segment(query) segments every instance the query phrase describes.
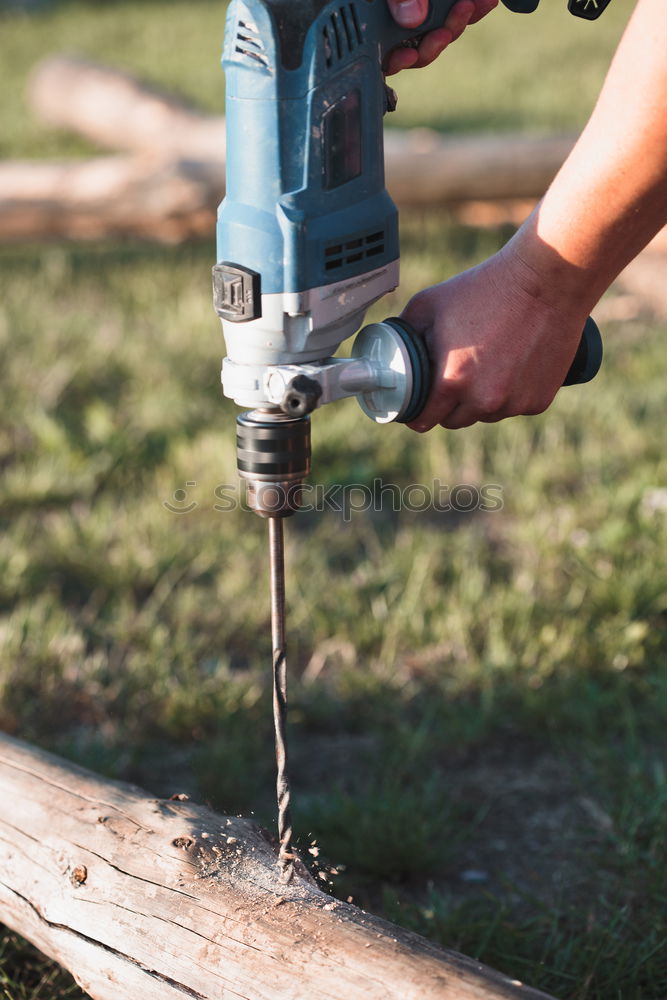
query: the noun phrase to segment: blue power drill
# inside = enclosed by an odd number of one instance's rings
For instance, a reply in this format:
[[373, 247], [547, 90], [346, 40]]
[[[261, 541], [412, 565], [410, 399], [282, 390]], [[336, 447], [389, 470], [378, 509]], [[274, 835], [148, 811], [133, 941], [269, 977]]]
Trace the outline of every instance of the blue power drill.
[[[428, 18], [417, 31], [398, 27], [383, 0], [231, 0], [227, 14], [223, 60], [226, 76], [227, 192], [219, 210], [217, 263], [213, 270], [215, 308], [222, 321], [227, 350], [222, 375], [224, 394], [251, 410], [238, 418], [238, 470], [246, 481], [249, 506], [267, 517], [293, 514], [310, 461], [309, 412], [336, 399], [355, 395], [368, 416], [377, 422], [412, 421], [424, 407], [430, 388], [429, 361], [422, 339], [402, 321], [394, 319], [368, 326], [357, 335], [350, 358], [333, 358], [340, 344], [358, 330], [368, 307], [399, 284], [398, 212], [384, 186], [383, 115], [395, 107], [395, 95], [385, 82], [382, 67], [386, 55], [398, 45], [415, 44], [423, 33], [441, 25], [456, 0], [431, 0]], [[566, 383], [589, 381], [597, 371], [601, 356], [600, 335], [590, 319]], [[537, 0], [504, 0], [512, 10], [534, 11]]]
[[[227, 194], [219, 210], [217, 263], [213, 270], [215, 308], [222, 321], [227, 350], [222, 373], [224, 393], [249, 410], [237, 418], [237, 468], [246, 483], [248, 505], [269, 521], [274, 721], [276, 739], [279, 861], [282, 880], [290, 880], [294, 865], [286, 741], [286, 686], [283, 518], [296, 511], [310, 464], [310, 411], [337, 399], [355, 395], [366, 414], [377, 422], [407, 422], [417, 417], [426, 403], [431, 383], [429, 359], [423, 341], [404, 321], [394, 318], [366, 326], [356, 337], [350, 358], [333, 357], [341, 343], [358, 330], [370, 305], [399, 284], [399, 240], [397, 211], [385, 188], [382, 119], [395, 105], [395, 94], [384, 82], [383, 59], [397, 45], [415, 43], [424, 32], [441, 25], [456, 0], [431, 0], [428, 18], [418, 31], [403, 30], [392, 20], [385, 0], [232, 0], [228, 8], [223, 59], [227, 85]], [[596, 374], [601, 358], [601, 341], [595, 324], [589, 319], [566, 382], [586, 382]], [[512, 10], [533, 11], [540, 0], [504, 0]]]

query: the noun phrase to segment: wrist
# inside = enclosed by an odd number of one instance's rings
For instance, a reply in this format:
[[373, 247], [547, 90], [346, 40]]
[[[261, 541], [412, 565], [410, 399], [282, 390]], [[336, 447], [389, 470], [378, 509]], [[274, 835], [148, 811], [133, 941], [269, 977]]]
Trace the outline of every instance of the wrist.
[[557, 240], [549, 241], [538, 229], [540, 205], [500, 252], [515, 288], [524, 296], [536, 304], [568, 321], [585, 320], [603, 292], [605, 287], [598, 288], [595, 276], [589, 269], [573, 263], [557, 247]]

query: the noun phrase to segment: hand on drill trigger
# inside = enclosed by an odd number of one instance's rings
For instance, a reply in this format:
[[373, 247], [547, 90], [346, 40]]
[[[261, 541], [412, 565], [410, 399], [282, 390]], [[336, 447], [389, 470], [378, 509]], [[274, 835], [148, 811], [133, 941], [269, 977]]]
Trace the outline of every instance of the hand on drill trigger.
[[[476, 23], [497, 6], [499, 0], [458, 0], [449, 13], [442, 28], [429, 32], [422, 40], [418, 49], [408, 48], [395, 49], [390, 55], [385, 68], [387, 76], [408, 68], [420, 68], [432, 63], [448, 45], [460, 37], [467, 25]], [[403, 27], [410, 28], [418, 27], [425, 19], [428, 12], [429, 0], [387, 0], [389, 8], [396, 22]]]

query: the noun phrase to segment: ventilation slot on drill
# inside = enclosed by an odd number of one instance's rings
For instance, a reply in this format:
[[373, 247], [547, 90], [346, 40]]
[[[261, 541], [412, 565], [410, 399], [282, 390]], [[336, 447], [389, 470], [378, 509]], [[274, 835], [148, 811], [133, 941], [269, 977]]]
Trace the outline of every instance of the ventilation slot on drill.
[[324, 256], [324, 270], [331, 271], [351, 267], [367, 259], [383, 254], [385, 250], [384, 231], [379, 231], [368, 234], [364, 234], [350, 239], [344, 243], [332, 243], [325, 247]]
[[266, 68], [269, 68], [269, 62], [256, 25], [250, 22], [239, 21], [239, 25], [236, 37], [235, 52]]
[[338, 10], [333, 12], [322, 32], [326, 67], [330, 67], [348, 55], [363, 43], [363, 35], [354, 3], [342, 5]]

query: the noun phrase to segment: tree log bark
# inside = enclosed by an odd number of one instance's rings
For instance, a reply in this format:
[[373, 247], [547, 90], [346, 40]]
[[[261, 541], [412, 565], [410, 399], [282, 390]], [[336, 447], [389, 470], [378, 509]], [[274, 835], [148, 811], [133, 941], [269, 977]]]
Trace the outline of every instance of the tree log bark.
[[422, 938], [327, 896], [303, 873], [284, 886], [278, 881], [275, 851], [255, 824], [245, 819], [223, 817], [190, 802], [154, 799], [134, 786], [107, 780], [8, 737], [0, 738], [0, 920], [66, 967], [94, 1000], [233, 1000], [492, 1000], [546, 997], [455, 952], [444, 951]]

